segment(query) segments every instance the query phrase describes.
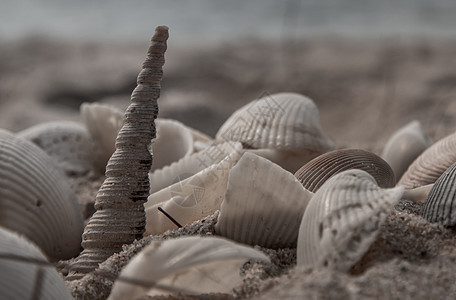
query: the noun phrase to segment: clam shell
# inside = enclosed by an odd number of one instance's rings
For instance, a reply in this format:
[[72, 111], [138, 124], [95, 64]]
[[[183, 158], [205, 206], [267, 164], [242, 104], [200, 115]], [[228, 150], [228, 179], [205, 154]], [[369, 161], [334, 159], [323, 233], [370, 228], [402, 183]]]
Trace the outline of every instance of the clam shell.
[[50, 157], [34, 144], [26, 140], [19, 138], [8, 132], [0, 129], [0, 204], [1, 210], [0, 225], [25, 235], [39, 246], [49, 257], [62, 259], [73, 257], [79, 253], [83, 223], [82, 215], [75, 195], [66, 177], [60, 168], [58, 168]]
[[303, 217], [299, 232], [297, 251], [297, 264], [306, 267], [327, 267], [347, 272], [368, 250], [377, 237], [379, 228], [403, 194], [403, 186], [390, 189], [383, 189], [378, 186], [374, 178], [365, 171], [355, 169], [342, 172], [329, 179], [315, 194], [309, 203]]
[[409, 166], [422, 152], [428, 148], [429, 142], [425, 134], [420, 122], [415, 120], [401, 128], [392, 135], [386, 144], [381, 156], [391, 167], [393, 170], [396, 178], [398, 181]]
[[406, 189], [410, 189], [433, 183], [440, 177], [442, 173], [452, 165], [456, 160], [456, 132], [433, 144], [418, 157], [414, 161], [403, 175], [397, 185], [403, 185]]
[[280, 166], [291, 173], [295, 173], [300, 167], [314, 158], [320, 155], [320, 153], [309, 150], [293, 151], [282, 150], [276, 149], [247, 149], [247, 151], [255, 154], [265, 158]]
[[0, 226], [0, 299], [73, 299], [64, 281], [54, 267], [44, 265], [49, 262], [46, 257], [38, 247], [26, 238], [4, 228]]
[[92, 156], [94, 148], [87, 131], [84, 125], [76, 122], [64, 121], [55, 121], [39, 124], [31, 127], [16, 134], [17, 136], [28, 140], [34, 143], [43, 150], [69, 175], [83, 175], [93, 169], [92, 164]]
[[242, 154], [242, 146], [237, 142], [229, 154], [223, 160], [204, 169], [196, 174], [163, 189], [149, 196], [145, 205], [147, 218], [146, 231], [146, 235], [160, 234], [167, 230], [176, 228], [176, 225], [158, 210], [159, 206], [182, 225], [185, 225], [201, 219], [211, 214], [220, 209], [220, 204], [222, 203], [226, 189], [229, 171], [238, 161]]
[[393, 171], [389, 165], [381, 158], [373, 153], [365, 150], [357, 149], [344, 149], [340, 150], [335, 150], [321, 155], [315, 158], [300, 168], [295, 175], [305, 188], [315, 193], [324, 183], [327, 180], [334, 175], [343, 171], [351, 169], [360, 169], [366, 171], [374, 177], [380, 187], [393, 187], [395, 184], [395, 179]]
[[420, 214], [430, 222], [450, 227], [456, 225], [456, 213], [452, 206], [456, 206], [456, 163], [454, 163], [439, 177], [431, 189], [421, 210]]
[[299, 181], [292, 174], [266, 159], [251, 153], [246, 152], [232, 169], [229, 174], [226, 194], [220, 209], [220, 214], [215, 229], [217, 234], [242, 243], [272, 248], [281, 247], [290, 247], [296, 245], [300, 223], [306, 206], [313, 194], [303, 188]]
[[269, 258], [261, 252], [252, 248], [240, 245], [221, 238], [211, 237], [198, 237], [194, 236], [162, 241], [154, 241], [133, 258], [120, 274], [120, 278], [124, 278], [149, 283], [147, 287], [124, 281], [118, 280], [114, 284], [109, 300], [124, 299], [136, 299], [143, 296], [166, 295], [182, 293], [189, 295], [195, 295], [207, 293], [231, 293], [233, 288], [242, 284], [242, 279], [240, 275], [240, 268], [248, 260], [252, 259], [269, 263]]
[[333, 143], [323, 132], [320, 122], [318, 109], [312, 100], [300, 94], [288, 93], [281, 93], [277, 94], [269, 95], [249, 103], [236, 111], [232, 115], [221, 127], [216, 135], [216, 139], [228, 141], [237, 141], [242, 142], [245, 148], [264, 149], [276, 149], [292, 151], [309, 150], [321, 153], [333, 149]]

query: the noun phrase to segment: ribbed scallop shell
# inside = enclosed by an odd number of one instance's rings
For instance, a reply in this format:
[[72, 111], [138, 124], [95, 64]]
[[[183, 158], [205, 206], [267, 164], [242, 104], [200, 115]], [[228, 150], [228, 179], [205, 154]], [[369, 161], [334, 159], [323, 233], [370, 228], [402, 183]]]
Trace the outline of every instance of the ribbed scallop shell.
[[366, 172], [361, 170], [347, 170], [332, 177], [317, 191], [309, 203], [305, 212], [300, 226], [297, 250], [297, 265], [311, 267], [327, 267], [347, 272], [368, 250], [377, 237], [379, 228], [403, 194], [403, 186], [390, 189], [383, 189], [378, 186], [374, 178]]
[[420, 214], [426, 219], [431, 222], [450, 227], [456, 225], [456, 163], [454, 163], [438, 178], [428, 195], [427, 199], [422, 207]]
[[428, 148], [429, 142], [419, 121], [415, 120], [402, 127], [391, 136], [385, 146], [381, 156], [391, 167], [394, 172], [396, 178], [398, 181], [409, 166], [422, 152]]
[[80, 246], [83, 223], [82, 215], [75, 195], [64, 173], [58, 168], [50, 157], [34, 144], [26, 140], [19, 138], [1, 129], [0, 132], [0, 225], [25, 235], [39, 246], [49, 257], [62, 259], [76, 256], [80, 251]]
[[[119, 280], [115, 282], [109, 300], [124, 299], [136, 299], [140, 297], [158, 295], [176, 295], [180, 293], [194, 295], [212, 293], [231, 293], [233, 288], [242, 284], [242, 278], [240, 274], [240, 268], [248, 260], [253, 259], [258, 261], [269, 262], [269, 258], [261, 252], [252, 248], [234, 243], [225, 239], [214, 237], [198, 237], [194, 236], [162, 241], [154, 241], [133, 258], [130, 262], [121, 272], [120, 277], [150, 283], [150, 286], [143, 286]], [[163, 286], [167, 289], [159, 289]]]
[[84, 125], [76, 122], [64, 121], [54, 121], [36, 125], [17, 133], [17, 136], [29, 140], [45, 151], [68, 175], [83, 175], [93, 169], [92, 163], [93, 159], [92, 157], [94, 148], [93, 144]]
[[[15, 299], [73, 299], [70, 292], [60, 274], [51, 266], [43, 265], [48, 262], [46, 257], [37, 246], [25, 238], [12, 231], [0, 227], [0, 299], [6, 299], [10, 300]], [[23, 257], [23, 261], [19, 260]]]
[[433, 183], [441, 176], [443, 172], [451, 166], [456, 160], [456, 132], [442, 139], [435, 143], [426, 150], [411, 164], [398, 183], [398, 185], [403, 185], [406, 189], [410, 189]]
[[391, 168], [383, 159], [371, 152], [359, 149], [343, 149], [341, 150], [335, 150], [321, 155], [315, 158], [300, 168], [295, 175], [305, 188], [310, 191], [315, 192], [332, 176], [343, 171], [351, 169], [360, 169], [366, 171], [374, 177], [380, 187], [392, 187], [396, 184], [394, 174]]
[[312, 100], [300, 94], [288, 93], [280, 93], [266, 96], [262, 98], [251, 102], [234, 112], [230, 118], [223, 124], [216, 135], [216, 139], [228, 141], [237, 141], [242, 142], [245, 148], [264, 149], [276, 149], [293, 151], [306, 150], [311, 150], [317, 152], [325, 152], [333, 148], [333, 143], [323, 132], [320, 122], [318, 109]]
[[240, 143], [235, 143], [233, 148], [229, 154], [223, 160], [204, 169], [196, 174], [163, 189], [149, 196], [146, 204], [145, 204], [147, 220], [146, 229], [146, 235], [153, 235], [162, 233], [167, 230], [176, 228], [176, 225], [171, 221], [162, 213], [157, 209], [160, 207], [178, 222], [182, 225], [188, 224], [212, 214], [219, 209], [224, 197], [226, 190], [228, 175], [231, 168], [237, 163], [243, 152], [242, 147]]
[[296, 245], [300, 223], [307, 205], [313, 194], [303, 188], [297, 179], [292, 174], [266, 159], [251, 153], [246, 152], [232, 169], [229, 174], [226, 194], [221, 206], [218, 220], [215, 227], [216, 233], [238, 242], [272, 248], [281, 247], [290, 247]]

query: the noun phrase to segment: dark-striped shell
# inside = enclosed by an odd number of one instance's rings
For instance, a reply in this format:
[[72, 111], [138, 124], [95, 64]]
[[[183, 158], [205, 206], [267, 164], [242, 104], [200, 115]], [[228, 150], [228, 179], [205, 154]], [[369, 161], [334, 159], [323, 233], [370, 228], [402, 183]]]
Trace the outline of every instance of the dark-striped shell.
[[359, 149], [342, 149], [325, 153], [313, 159], [302, 167], [295, 173], [295, 177], [301, 182], [306, 189], [312, 192], [316, 192], [324, 182], [334, 175], [343, 171], [351, 169], [359, 169], [367, 172], [373, 176], [380, 187], [384, 188], [393, 187], [395, 183], [394, 173], [389, 165], [382, 158], [371, 152]]
[[438, 178], [431, 190], [421, 210], [420, 214], [430, 222], [437, 223], [446, 226], [455, 226], [456, 224], [456, 163], [454, 163]]

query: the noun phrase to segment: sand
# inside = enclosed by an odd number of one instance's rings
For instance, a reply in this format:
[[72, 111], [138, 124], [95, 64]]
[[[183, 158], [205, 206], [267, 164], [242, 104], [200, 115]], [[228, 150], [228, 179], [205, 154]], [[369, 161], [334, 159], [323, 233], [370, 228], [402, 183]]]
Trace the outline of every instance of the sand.
[[[434, 142], [456, 130], [456, 42], [441, 40], [351, 40], [333, 38], [272, 42], [244, 40], [203, 48], [169, 47], [166, 57], [159, 116], [173, 118], [213, 136], [218, 128], [233, 111], [246, 103], [263, 95], [278, 92], [297, 92], [311, 97], [319, 107], [323, 128], [338, 147], [362, 148], [380, 153], [386, 141], [394, 131], [412, 120], [420, 120], [429, 139]], [[344, 298], [402, 298], [455, 298], [456, 239], [454, 230], [429, 223], [418, 215], [420, 205], [402, 199], [380, 230], [379, 237], [362, 260], [347, 273], [321, 269], [296, 268], [296, 249], [265, 249], [257, 247], [271, 257], [272, 264], [249, 263], [242, 269], [246, 281], [230, 295], [205, 295], [206, 299], [255, 298], [261, 299]], [[0, 46], [0, 127], [16, 132], [38, 123], [51, 120], [80, 120], [78, 107], [84, 101], [100, 101], [126, 108], [149, 41], [137, 45], [87, 44], [30, 39]], [[152, 240], [193, 234], [213, 235], [216, 214], [207, 219], [157, 237], [147, 237], [128, 246], [102, 264], [99, 270], [103, 275], [90, 275], [70, 285], [75, 297], [88, 299], [102, 299], [107, 297], [115, 277], [130, 258]], [[93, 174], [71, 179], [86, 217], [91, 215], [96, 192], [104, 177]], [[64, 276], [68, 271], [68, 262], [60, 262], [59, 269]]]

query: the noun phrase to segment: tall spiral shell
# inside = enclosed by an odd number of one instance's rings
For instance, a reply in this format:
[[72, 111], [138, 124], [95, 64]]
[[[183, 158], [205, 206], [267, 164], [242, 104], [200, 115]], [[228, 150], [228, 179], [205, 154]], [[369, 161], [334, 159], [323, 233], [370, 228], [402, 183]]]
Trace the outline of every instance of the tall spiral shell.
[[146, 222], [144, 204], [147, 200], [150, 188], [148, 175], [152, 164], [152, 156], [150, 150], [150, 144], [156, 133], [154, 120], [156, 119], [158, 112], [157, 100], [160, 94], [160, 82], [162, 77], [165, 51], [167, 47], [168, 29], [165, 25], [157, 27], [148, 51], [147, 57], [137, 78], [137, 86], [131, 95], [131, 103], [125, 113], [125, 120], [116, 140], [116, 150], [108, 162], [106, 169], [106, 179], [98, 192], [95, 205], [96, 211], [84, 231], [82, 244], [84, 250], [72, 268], [77, 274], [70, 274], [72, 279], [76, 279], [82, 275], [95, 269], [98, 264], [114, 253], [120, 250], [123, 244], [128, 244], [143, 237]]
[[406, 189], [410, 189], [433, 183], [442, 175], [444, 171], [452, 165], [456, 160], [456, 132], [436, 142], [425, 151], [411, 164], [398, 183], [398, 185], [403, 185]]

